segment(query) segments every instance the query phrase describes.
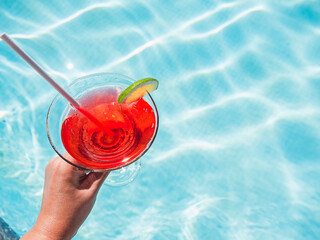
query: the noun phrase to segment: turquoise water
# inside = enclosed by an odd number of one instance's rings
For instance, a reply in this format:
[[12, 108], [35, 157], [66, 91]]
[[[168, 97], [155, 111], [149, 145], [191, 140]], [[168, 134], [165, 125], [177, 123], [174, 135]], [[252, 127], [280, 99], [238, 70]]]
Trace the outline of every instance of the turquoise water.
[[[119, 188], [103, 187], [91, 214], [74, 239], [245, 239], [319, 239], [320, 233], [320, 15], [320, 1], [209, 1], [204, 0], [172, 1], [128, 1], [17, 1], [1, 0], [0, 5], [0, 32], [6, 31], [61, 84], [65, 85], [80, 76], [98, 72], [117, 72], [137, 79], [151, 75], [160, 80], [159, 89], [153, 93], [160, 115], [160, 128], [153, 146], [142, 159], [142, 171], [133, 183]], [[56, 92], [0, 40], [0, 193], [0, 215], [20, 236], [34, 224], [40, 207], [45, 165], [55, 154], [47, 140], [45, 124], [46, 113]]]

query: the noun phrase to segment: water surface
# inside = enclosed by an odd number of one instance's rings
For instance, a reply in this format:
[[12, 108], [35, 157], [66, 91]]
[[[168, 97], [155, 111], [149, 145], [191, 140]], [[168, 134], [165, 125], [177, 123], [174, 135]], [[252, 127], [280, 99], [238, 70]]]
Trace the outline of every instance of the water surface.
[[[103, 187], [92, 212], [75, 239], [269, 239], [317, 239], [320, 234], [320, 130], [320, 1], [211, 1], [207, 0], [169, 1], [127, 1], [36, 1], [0, 1], [0, 32], [6, 31], [63, 86], [78, 77], [97, 72], [116, 72], [138, 79], [150, 76], [160, 79], [160, 87], [153, 95], [159, 109], [160, 126], [157, 138], [152, 147], [143, 158], [141, 175], [132, 183], [122, 188]], [[0, 217], [4, 219], [21, 235], [28, 231], [36, 219], [40, 207], [45, 165], [55, 155], [47, 139], [45, 125], [46, 112], [56, 92], [0, 40], [0, 192]]]

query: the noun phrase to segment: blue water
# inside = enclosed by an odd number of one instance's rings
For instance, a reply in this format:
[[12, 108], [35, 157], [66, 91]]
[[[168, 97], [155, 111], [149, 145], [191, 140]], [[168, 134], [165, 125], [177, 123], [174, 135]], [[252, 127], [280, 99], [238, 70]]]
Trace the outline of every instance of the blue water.
[[[122, 0], [112, 1], [21, 1], [1, 0], [0, 5], [0, 32], [6, 31], [61, 84], [65, 85], [80, 76], [98, 72], [116, 72], [138, 79], [149, 76], [160, 79], [159, 89], [153, 93], [160, 115], [160, 128], [153, 146], [142, 159], [142, 171], [134, 182], [119, 188], [103, 186], [93, 211], [74, 239], [78, 240], [91, 239], [244, 239], [319, 239], [320, 231], [320, 1], [283, 1], [221, 1], [199, 0], [173, 1]], [[40, 207], [45, 165], [55, 154], [47, 140], [45, 124], [46, 112], [56, 92], [0, 40], [0, 215], [20, 236], [29, 230], [35, 221]]]

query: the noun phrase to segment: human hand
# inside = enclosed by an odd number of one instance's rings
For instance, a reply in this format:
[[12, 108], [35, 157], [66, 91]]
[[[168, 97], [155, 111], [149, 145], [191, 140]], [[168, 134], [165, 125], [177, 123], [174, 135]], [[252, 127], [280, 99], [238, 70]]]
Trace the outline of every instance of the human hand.
[[71, 239], [88, 216], [93, 206], [98, 192], [102, 184], [108, 175], [108, 172], [91, 172], [88, 174], [84, 171], [77, 168], [66, 162], [59, 157], [55, 157], [47, 164], [45, 175], [45, 179], [42, 203], [38, 218], [32, 229], [20, 239], [23, 240], [33, 239], [46, 240], [64, 240]]

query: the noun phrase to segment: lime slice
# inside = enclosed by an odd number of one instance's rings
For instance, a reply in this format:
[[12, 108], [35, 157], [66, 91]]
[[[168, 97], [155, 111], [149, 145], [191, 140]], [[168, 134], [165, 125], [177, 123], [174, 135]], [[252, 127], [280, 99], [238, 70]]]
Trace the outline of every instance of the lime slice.
[[157, 80], [153, 78], [144, 78], [133, 83], [120, 94], [118, 98], [118, 103], [130, 103], [136, 101], [144, 96], [149, 92], [149, 93], [157, 89], [159, 84], [158, 80]]

